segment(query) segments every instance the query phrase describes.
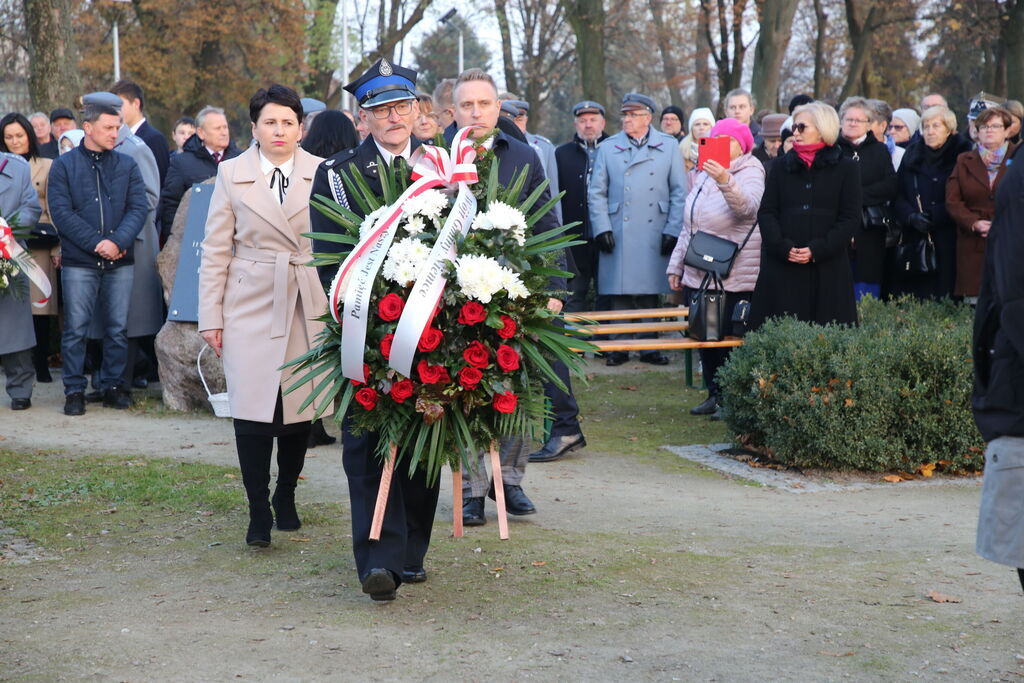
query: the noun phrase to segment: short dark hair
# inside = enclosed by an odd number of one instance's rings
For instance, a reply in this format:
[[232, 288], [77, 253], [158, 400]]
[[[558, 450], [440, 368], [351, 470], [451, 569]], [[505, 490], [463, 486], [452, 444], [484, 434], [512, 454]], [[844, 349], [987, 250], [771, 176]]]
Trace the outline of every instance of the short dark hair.
[[978, 114], [974, 121], [976, 127], [987, 124], [991, 120], [997, 118], [1001, 121], [1006, 128], [1009, 128], [1013, 122], [1011, 115], [1007, 110], [1000, 107], [989, 107]]
[[140, 110], [144, 110], [144, 93], [142, 88], [136, 83], [127, 79], [122, 79], [113, 85], [110, 91], [114, 94], [125, 98], [129, 100], [138, 100]]
[[27, 135], [29, 147], [29, 157], [34, 158], [39, 156], [39, 144], [33, 128], [28, 119], [20, 113], [13, 112], [7, 114], [0, 119], [0, 151], [8, 153], [11, 153], [6, 144], [3, 138], [3, 132], [9, 124], [19, 124], [25, 131]]
[[353, 123], [343, 112], [335, 110], [327, 110], [318, 114], [313, 120], [301, 145], [303, 149], [317, 156], [327, 158], [341, 151], [354, 148], [360, 144], [358, 134]]
[[272, 103], [290, 108], [296, 113], [298, 121], [302, 121], [304, 117], [303, 109], [300, 97], [296, 91], [286, 86], [278, 84], [273, 84], [266, 88], [262, 88], [255, 93], [249, 102], [249, 112], [252, 123], [256, 123], [263, 108], [268, 104]]
[[790, 101], [788, 106], [788, 110], [791, 116], [796, 107], [811, 103], [815, 100], [811, 96], [801, 93], [793, 97]]
[[196, 120], [189, 116], [182, 116], [175, 122], [172, 128], [172, 131], [177, 129], [180, 125], [189, 125], [196, 128]]
[[83, 107], [82, 114], [82, 123], [86, 122], [93, 123], [99, 119], [101, 115], [112, 115], [120, 118], [121, 114], [118, 108], [109, 105], [101, 104], [88, 104]]

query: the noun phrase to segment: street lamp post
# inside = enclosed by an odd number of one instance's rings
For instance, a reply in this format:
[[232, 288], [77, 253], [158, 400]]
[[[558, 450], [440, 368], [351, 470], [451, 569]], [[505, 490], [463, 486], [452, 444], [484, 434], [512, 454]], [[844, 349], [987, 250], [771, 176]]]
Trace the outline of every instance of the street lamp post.
[[[114, 82], [120, 81], [121, 77], [119, 41], [119, 28], [118, 21], [120, 10], [115, 10], [114, 18], [112, 27], [113, 67]], [[125, 3], [130, 4], [132, 0], [111, 0], [116, 3]]]
[[[460, 75], [464, 70], [464, 32], [460, 25], [453, 22], [451, 25], [458, 31], [458, 71]], [[458, 10], [454, 7], [439, 19], [439, 23], [447, 25], [452, 18], [456, 15]]]

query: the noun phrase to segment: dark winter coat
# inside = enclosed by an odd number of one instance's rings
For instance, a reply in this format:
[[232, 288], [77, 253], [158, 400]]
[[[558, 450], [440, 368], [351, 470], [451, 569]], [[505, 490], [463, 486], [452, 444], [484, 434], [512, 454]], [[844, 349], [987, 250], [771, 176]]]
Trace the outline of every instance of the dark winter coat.
[[[848, 249], [849, 242], [859, 227], [861, 218], [861, 187], [858, 163], [843, 157], [840, 147], [833, 145], [820, 150], [810, 168], [792, 151], [777, 159], [769, 172], [758, 216], [762, 245], [760, 269], [751, 305], [751, 324], [758, 328], [767, 318], [790, 315], [802, 320], [822, 324], [833, 322], [855, 324], [857, 319]], [[812, 251], [812, 262], [798, 265], [787, 260], [790, 249], [807, 247]]]
[[[145, 223], [149, 210], [145, 184], [138, 166], [130, 156], [114, 151], [95, 153], [86, 149], [83, 142], [77, 148], [53, 161], [48, 181], [48, 204], [52, 220], [61, 240], [62, 266], [107, 269], [133, 264], [135, 240]], [[117, 261], [107, 261], [94, 252], [96, 245], [108, 238], [128, 253]]]
[[1024, 258], [1024, 152], [1020, 152], [1005, 174], [996, 192], [994, 221], [988, 238], [990, 243], [983, 269], [983, 280], [976, 311], [973, 348], [975, 379], [972, 401], [975, 420], [984, 440], [990, 441], [1002, 436], [1024, 437], [1024, 269], [1020, 266]]
[[152, 152], [157, 163], [161, 185], [165, 182], [169, 166], [170, 155], [168, 142], [166, 138], [161, 132], [151, 125], [145, 119], [134, 134], [143, 140]]
[[992, 220], [994, 215], [996, 191], [1007, 171], [1007, 162], [1015, 148], [1010, 144], [994, 184], [990, 188], [987, 171], [979, 153], [976, 149], [961, 154], [947, 182], [946, 191], [947, 210], [957, 224], [957, 274], [955, 292], [958, 296], [977, 296], [980, 289], [987, 239], [974, 231], [972, 226], [978, 220]]
[[[897, 195], [898, 183], [891, 156], [886, 145], [876, 140], [870, 131], [865, 139], [858, 147], [842, 137], [838, 143], [844, 156], [858, 162], [860, 169], [862, 207], [884, 206], [895, 200]], [[861, 221], [854, 236], [855, 282], [882, 283], [885, 260], [885, 231], [876, 229], [866, 229]]]
[[946, 182], [956, 163], [958, 155], [967, 150], [963, 140], [958, 135], [950, 135], [942, 147], [936, 150], [929, 149], [920, 136], [909, 142], [898, 173], [899, 192], [894, 206], [896, 214], [903, 225], [906, 239], [916, 238], [921, 233], [909, 223], [912, 216], [922, 213], [930, 220], [931, 228], [929, 232], [936, 248], [938, 271], [932, 274], [911, 276], [915, 282], [905, 282], [901, 291], [911, 291], [921, 297], [952, 297], [956, 274], [956, 230], [954, 221], [946, 209]]
[[[166, 241], [170, 233], [176, 212], [185, 193], [196, 183], [200, 183], [217, 175], [217, 164], [214, 160], [197, 134], [193, 134], [185, 143], [181, 154], [175, 155], [170, 161], [162, 187], [159, 209], [161, 223], [162, 241]], [[241, 153], [232, 140], [224, 152], [223, 161], [236, 157]]]
[[[589, 172], [593, 166], [588, 165], [588, 156], [585, 143], [575, 134], [573, 140], [558, 147], [555, 152], [560, 188], [565, 194], [561, 200], [562, 217], [565, 224], [580, 222], [568, 232], [588, 239], [592, 238], [587, 200], [587, 189], [589, 182]], [[596, 144], [607, 138], [606, 134], [602, 133]]]

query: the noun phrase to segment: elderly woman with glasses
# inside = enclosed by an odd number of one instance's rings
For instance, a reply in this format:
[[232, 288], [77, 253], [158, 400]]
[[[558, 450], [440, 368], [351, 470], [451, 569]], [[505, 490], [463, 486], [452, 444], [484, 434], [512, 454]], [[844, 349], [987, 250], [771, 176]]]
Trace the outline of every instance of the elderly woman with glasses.
[[789, 315], [808, 322], [856, 324], [857, 316], [848, 246], [861, 221], [861, 186], [856, 162], [845, 157], [837, 143], [840, 127], [835, 110], [823, 102], [813, 102], [794, 109], [793, 149], [774, 162], [767, 179], [758, 215], [762, 245], [760, 265], [751, 305], [751, 326], [756, 329], [768, 318]]
[[871, 128], [878, 120], [874, 108], [869, 101], [859, 97], [852, 97], [843, 102], [839, 112], [842, 127], [839, 143], [843, 156], [856, 161], [860, 169], [862, 212], [861, 224], [855, 234], [852, 256], [856, 298], [869, 294], [880, 299], [885, 263], [887, 229], [881, 219], [889, 209], [889, 203], [896, 198], [898, 184], [890, 153], [885, 143], [878, 140]]
[[980, 112], [974, 121], [978, 138], [974, 149], [960, 155], [946, 185], [946, 207], [958, 227], [956, 249], [957, 272], [954, 294], [973, 302], [979, 294], [988, 235], [994, 214], [994, 199], [996, 191], [1007, 169], [1007, 160], [1016, 146], [1007, 141], [1008, 130], [1012, 124], [1012, 117], [1003, 109], [994, 106]]

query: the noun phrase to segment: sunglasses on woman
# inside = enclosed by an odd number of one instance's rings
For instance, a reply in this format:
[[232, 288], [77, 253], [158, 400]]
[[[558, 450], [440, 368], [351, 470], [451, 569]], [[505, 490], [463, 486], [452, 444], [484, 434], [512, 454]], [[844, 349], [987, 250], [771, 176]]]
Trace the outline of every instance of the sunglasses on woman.
[[794, 132], [802, 134], [811, 127], [811, 125], [802, 122], [794, 124], [793, 128]]

